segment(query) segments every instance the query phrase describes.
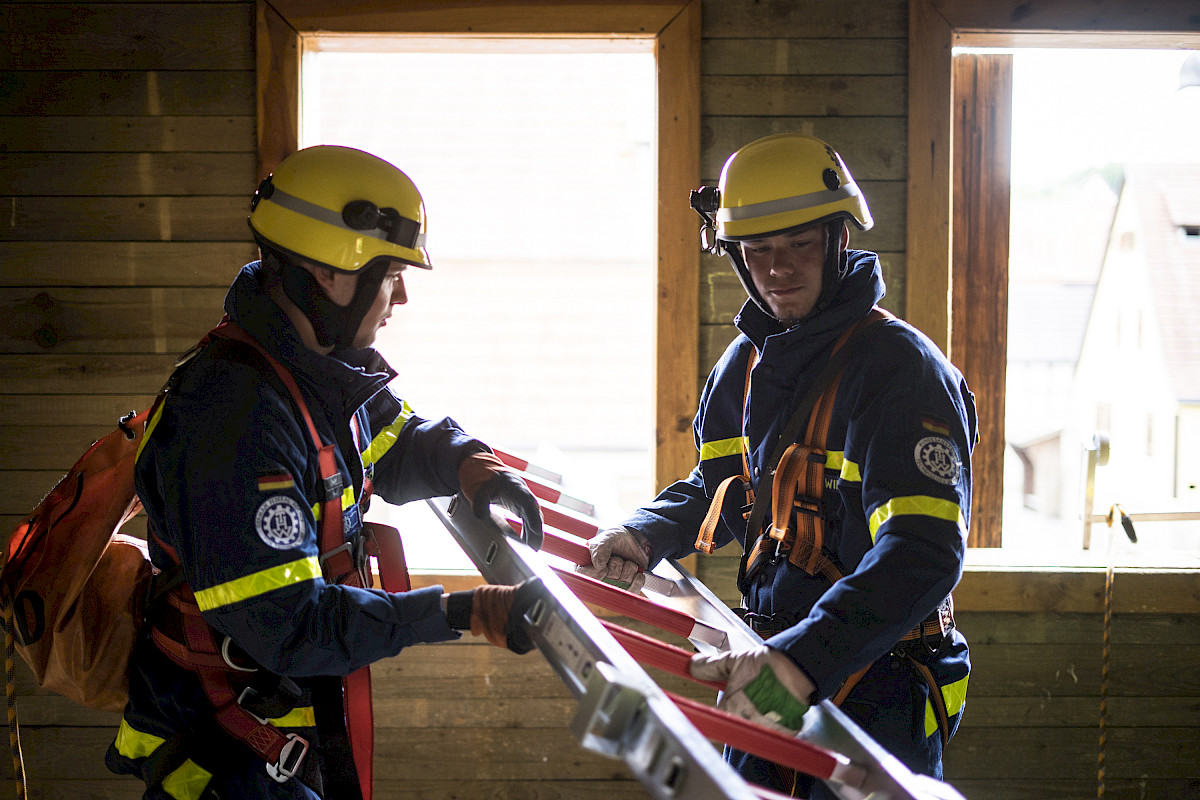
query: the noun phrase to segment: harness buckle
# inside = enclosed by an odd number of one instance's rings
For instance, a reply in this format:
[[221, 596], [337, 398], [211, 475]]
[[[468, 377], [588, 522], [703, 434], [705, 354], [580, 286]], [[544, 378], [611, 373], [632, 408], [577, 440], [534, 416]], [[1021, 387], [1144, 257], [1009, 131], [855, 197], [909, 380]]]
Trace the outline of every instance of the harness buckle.
[[342, 474], [339, 472], [335, 474], [323, 479], [322, 483], [325, 502], [329, 502], [340, 498], [345, 487], [345, 483]]
[[343, 553], [350, 559], [351, 569], [345, 573], [326, 577], [327, 582], [334, 583], [342, 583], [356, 572], [364, 588], [370, 588], [372, 584], [371, 578], [370, 559], [364, 536], [359, 536], [351, 541], [347, 541], [335, 548], [320, 555], [318, 559], [324, 573], [327, 560]]
[[254, 702], [261, 697], [258, 691], [250, 686], [246, 686], [239, 695], [236, 702], [244, 711], [256, 720], [259, 724], [264, 725], [270, 724], [268, 720], [257, 713], [252, 709]]
[[793, 626], [799, 621], [795, 615], [782, 611], [767, 615], [757, 613], [744, 608], [732, 609], [753, 631], [765, 639], [778, 634]]
[[240, 665], [236, 663], [230, 649], [234, 646], [232, 638], [226, 635], [223, 639], [220, 650], [223, 661], [228, 665], [231, 670], [244, 673], [254, 673], [258, 671], [258, 667], [248, 667]]
[[341, 545], [326, 552], [319, 555], [319, 563], [323, 565], [327, 560], [344, 551], [354, 560], [354, 548], [352, 542], [346, 541]]
[[294, 776], [299, 769], [307, 753], [309, 746], [308, 740], [294, 733], [287, 733], [288, 742], [282, 748], [277, 764], [266, 764], [265, 768], [268, 775], [278, 783], [284, 783]]

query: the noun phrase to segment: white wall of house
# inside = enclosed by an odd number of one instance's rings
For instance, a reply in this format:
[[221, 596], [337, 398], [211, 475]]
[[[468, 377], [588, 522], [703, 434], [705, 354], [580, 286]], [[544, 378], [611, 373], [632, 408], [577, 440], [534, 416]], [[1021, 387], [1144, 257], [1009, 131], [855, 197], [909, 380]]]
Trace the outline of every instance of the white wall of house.
[[1128, 180], [1119, 203], [1076, 374], [1070, 424], [1075, 430], [1066, 432], [1065, 441], [1089, 439], [1095, 430], [1107, 429], [1110, 439], [1110, 460], [1096, 475], [1096, 507], [1101, 508], [1118, 501], [1129, 510], [1158, 510], [1172, 502], [1175, 491], [1175, 420], [1178, 409], [1164, 358], [1159, 323], [1153, 306], [1143, 244], [1137, 184]]

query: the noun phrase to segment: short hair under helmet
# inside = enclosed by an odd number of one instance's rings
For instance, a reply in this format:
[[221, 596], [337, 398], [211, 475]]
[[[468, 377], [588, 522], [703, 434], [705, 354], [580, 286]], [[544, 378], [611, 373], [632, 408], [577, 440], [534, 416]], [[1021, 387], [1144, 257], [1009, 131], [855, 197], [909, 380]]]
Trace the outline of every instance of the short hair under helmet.
[[320, 145], [299, 150], [286, 158], [260, 185], [252, 200], [249, 224], [259, 242], [280, 251], [341, 272], [357, 273], [382, 260], [396, 260], [426, 269], [433, 268], [425, 248], [426, 216], [423, 200], [415, 184], [404, 172], [385, 160], [360, 150], [342, 146]]

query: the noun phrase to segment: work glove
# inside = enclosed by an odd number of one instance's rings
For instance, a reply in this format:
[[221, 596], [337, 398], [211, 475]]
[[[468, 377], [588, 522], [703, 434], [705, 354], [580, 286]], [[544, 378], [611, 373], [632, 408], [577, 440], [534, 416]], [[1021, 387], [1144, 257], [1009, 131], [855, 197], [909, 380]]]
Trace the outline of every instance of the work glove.
[[645, 583], [644, 571], [649, 568], [650, 545], [641, 534], [624, 527], [616, 527], [597, 532], [587, 543], [592, 566], [576, 565], [576, 571], [589, 577], [595, 578], [633, 592], [639, 591]]
[[747, 720], [790, 734], [800, 731], [803, 716], [810, 706], [815, 686], [791, 658], [779, 650], [763, 645], [744, 650], [726, 652], [713, 656], [698, 654], [692, 657], [689, 670], [694, 679], [726, 683], [717, 708]]
[[451, 627], [460, 630], [469, 630], [473, 635], [485, 637], [488, 642], [498, 647], [505, 647], [518, 655], [528, 653], [534, 646], [522, 621], [525, 614], [543, 592], [541, 580], [535, 576], [518, 585], [483, 585], [471, 590], [453, 592], [444, 596], [447, 619]]
[[522, 520], [520, 539], [535, 550], [540, 549], [543, 541], [542, 524], [542, 514], [535, 497], [521, 478], [506, 466], [492, 452], [483, 451], [468, 454], [459, 465], [459, 480], [462, 493], [469, 503], [474, 516], [480, 519], [487, 518], [492, 503], [502, 506]]

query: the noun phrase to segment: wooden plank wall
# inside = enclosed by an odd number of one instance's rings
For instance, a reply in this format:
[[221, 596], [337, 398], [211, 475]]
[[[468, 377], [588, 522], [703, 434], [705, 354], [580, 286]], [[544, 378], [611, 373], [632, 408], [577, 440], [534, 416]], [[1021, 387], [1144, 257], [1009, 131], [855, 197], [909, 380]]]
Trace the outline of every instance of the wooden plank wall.
[[[0, 524], [8, 532], [91, 440], [110, 429], [118, 413], [145, 405], [168, 373], [172, 359], [217, 319], [228, 281], [254, 252], [245, 227], [247, 200], [255, 185], [254, 2], [3, 3], [0, 32], [9, 45], [0, 55], [0, 174], [8, 222], [0, 238], [0, 481]], [[752, 0], [706, 0], [703, 7], [703, 182], [715, 182], [724, 158], [741, 144], [770, 133], [796, 129], [826, 138], [840, 150], [866, 193], [878, 224], [852, 241], [883, 254], [891, 310], [904, 314], [906, 0], [759, 2]], [[575, 704], [543, 661], [468, 641], [409, 651], [376, 668], [381, 798], [629, 798], [645, 796], [621, 764], [582, 752], [566, 729]], [[947, 757], [947, 772], [972, 798], [1092, 796], [1100, 617], [1094, 610], [1002, 610], [966, 611], [961, 622], [976, 646], [972, 698], [963, 731]], [[1196, 739], [1200, 631], [1195, 611], [1120, 614], [1113, 629], [1112, 797], [1196, 797], [1199, 755]], [[100, 760], [118, 722], [114, 715], [86, 711], [33, 689], [22, 668], [20, 704], [31, 798], [135, 798], [140, 784], [107, 774]], [[705, 372], [734, 333], [730, 323], [744, 295], [725, 263], [706, 258], [701, 282], [701, 369]], [[730, 600], [736, 553], [700, 560], [700, 574]], [[701, 697], [690, 684], [664, 679], [666, 687]]]

